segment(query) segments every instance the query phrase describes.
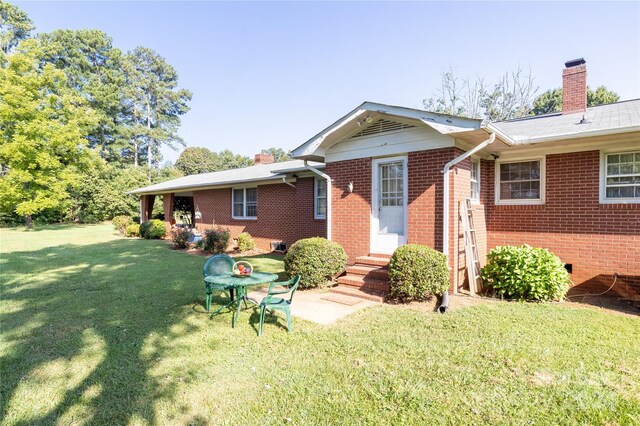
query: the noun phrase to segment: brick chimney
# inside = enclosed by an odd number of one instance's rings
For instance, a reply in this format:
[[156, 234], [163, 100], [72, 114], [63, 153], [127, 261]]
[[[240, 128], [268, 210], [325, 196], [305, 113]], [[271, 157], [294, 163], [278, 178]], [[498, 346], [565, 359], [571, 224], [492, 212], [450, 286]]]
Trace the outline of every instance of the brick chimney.
[[275, 162], [273, 155], [264, 153], [260, 153], [255, 155], [255, 164], [270, 164]]
[[587, 80], [586, 61], [582, 58], [565, 62], [565, 68], [563, 72], [562, 103], [562, 114], [566, 114], [578, 112], [585, 112], [587, 104]]

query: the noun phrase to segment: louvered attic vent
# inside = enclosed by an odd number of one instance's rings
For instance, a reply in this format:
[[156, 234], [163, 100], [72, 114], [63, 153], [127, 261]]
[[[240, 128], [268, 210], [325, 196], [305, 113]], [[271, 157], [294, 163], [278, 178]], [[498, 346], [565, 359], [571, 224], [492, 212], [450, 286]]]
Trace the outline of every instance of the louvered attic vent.
[[383, 133], [407, 129], [412, 128], [417, 126], [381, 119], [365, 128], [361, 131], [352, 136], [351, 138], [355, 138], [373, 135]]

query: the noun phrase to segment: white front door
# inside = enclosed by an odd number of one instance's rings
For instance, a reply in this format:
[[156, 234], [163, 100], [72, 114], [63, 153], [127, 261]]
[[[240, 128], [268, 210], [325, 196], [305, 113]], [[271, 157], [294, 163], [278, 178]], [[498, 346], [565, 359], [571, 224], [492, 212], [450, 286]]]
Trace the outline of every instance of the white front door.
[[371, 253], [392, 253], [401, 245], [407, 243], [407, 157], [394, 157], [374, 160], [372, 167], [372, 212]]

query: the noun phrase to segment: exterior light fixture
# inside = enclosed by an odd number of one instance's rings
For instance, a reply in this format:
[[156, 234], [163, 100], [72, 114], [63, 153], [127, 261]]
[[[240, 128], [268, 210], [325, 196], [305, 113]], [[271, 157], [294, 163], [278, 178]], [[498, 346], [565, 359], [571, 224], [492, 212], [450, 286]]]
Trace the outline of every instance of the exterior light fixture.
[[352, 193], [353, 191], [353, 181], [350, 181], [348, 184], [347, 188], [349, 193]]

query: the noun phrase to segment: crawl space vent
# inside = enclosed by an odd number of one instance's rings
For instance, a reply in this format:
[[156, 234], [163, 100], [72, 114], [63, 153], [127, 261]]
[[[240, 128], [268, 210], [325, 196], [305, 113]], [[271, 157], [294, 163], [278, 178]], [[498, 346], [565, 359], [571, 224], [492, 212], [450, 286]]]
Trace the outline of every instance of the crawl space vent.
[[281, 241], [275, 241], [271, 242], [271, 247], [273, 252], [279, 252], [284, 253], [287, 249], [287, 245], [285, 242]]

